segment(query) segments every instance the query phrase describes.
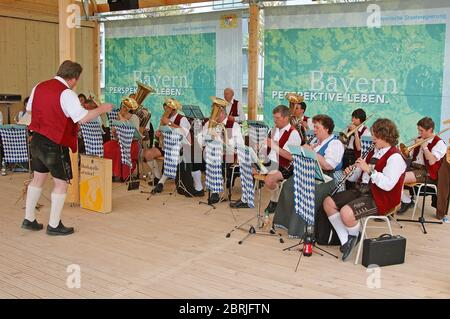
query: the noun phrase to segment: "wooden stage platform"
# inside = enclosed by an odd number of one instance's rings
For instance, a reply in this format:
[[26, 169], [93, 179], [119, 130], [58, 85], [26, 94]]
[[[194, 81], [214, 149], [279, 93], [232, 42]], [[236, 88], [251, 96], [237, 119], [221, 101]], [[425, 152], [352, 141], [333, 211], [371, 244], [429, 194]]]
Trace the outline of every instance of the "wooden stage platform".
[[[299, 298], [450, 298], [450, 225], [427, 225], [428, 234], [424, 236], [418, 224], [405, 223], [403, 230], [394, 224], [394, 232], [407, 238], [406, 264], [381, 268], [380, 288], [370, 288], [367, 284], [370, 275], [362, 265], [354, 266], [353, 261], [344, 263], [329, 256], [302, 257], [299, 272], [294, 272], [299, 252], [282, 252], [284, 248], [297, 242], [284, 235], [285, 243], [281, 244], [274, 238], [260, 236], [249, 239], [242, 246], [236, 243], [245, 236], [245, 232], [235, 231], [229, 239], [224, 235], [238, 223], [248, 219], [255, 213], [253, 209], [231, 211], [225, 203], [218, 205], [218, 209], [208, 212], [208, 206], [198, 206], [198, 199], [189, 199], [179, 195], [174, 196], [164, 205], [166, 194], [154, 196], [149, 202], [139, 191], [126, 192], [126, 187], [114, 184], [112, 214], [104, 215], [66, 206], [63, 213], [63, 223], [75, 227], [76, 234], [66, 237], [48, 237], [43, 230], [37, 233], [20, 229], [24, 214], [24, 202], [14, 205], [27, 174], [14, 173], [0, 178], [0, 298]], [[68, 289], [67, 284], [67, 267], [73, 264], [79, 265], [81, 272], [81, 288]], [[39, 201], [45, 205], [38, 214], [38, 221], [47, 226], [50, 204], [45, 198]], [[427, 202], [426, 218], [433, 220], [434, 212]], [[51, 184], [49, 180], [44, 194], [49, 197]], [[167, 182], [166, 193], [174, 188], [173, 182]], [[330, 252], [338, 253], [338, 247], [329, 247]], [[267, 205], [267, 193], [262, 204]]]

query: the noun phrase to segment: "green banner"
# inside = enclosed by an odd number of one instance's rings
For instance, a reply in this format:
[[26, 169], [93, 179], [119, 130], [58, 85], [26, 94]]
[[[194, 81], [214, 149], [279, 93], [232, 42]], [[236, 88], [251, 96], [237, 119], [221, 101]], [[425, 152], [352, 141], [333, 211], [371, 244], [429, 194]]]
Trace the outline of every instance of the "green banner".
[[162, 36], [119, 38], [107, 38], [105, 45], [105, 100], [119, 106], [123, 97], [135, 92], [137, 80], [155, 88], [157, 93], [147, 97], [143, 105], [151, 111], [152, 116], [151, 120], [156, 130], [163, 111], [162, 105], [165, 97], [172, 97], [178, 100], [182, 104], [199, 105], [207, 117], [210, 113], [210, 101], [209, 97], [215, 95], [216, 53], [216, 33], [202, 33], [198, 34], [190, 34]]
[[306, 114], [311, 116], [322, 113], [327, 114], [335, 120], [336, 130], [341, 130], [350, 123], [352, 110], [362, 107], [368, 114], [375, 113], [374, 119], [384, 117], [392, 119], [398, 125], [402, 140], [410, 139], [417, 135], [416, 124], [419, 119], [425, 116], [431, 116], [439, 128], [441, 114], [446, 24], [415, 25], [384, 26], [380, 28], [356, 27], [349, 27], [298, 29], [270, 29], [265, 31], [264, 102], [264, 117], [267, 122], [273, 121], [271, 111], [276, 105], [287, 103], [283, 96], [288, 92], [297, 92], [303, 95], [308, 106]]

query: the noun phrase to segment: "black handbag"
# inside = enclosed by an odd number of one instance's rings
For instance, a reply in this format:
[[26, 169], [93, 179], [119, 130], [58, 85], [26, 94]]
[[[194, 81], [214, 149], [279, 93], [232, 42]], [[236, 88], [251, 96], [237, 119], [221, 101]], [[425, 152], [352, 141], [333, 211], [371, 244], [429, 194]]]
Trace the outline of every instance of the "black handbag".
[[404, 263], [405, 258], [406, 246], [406, 238], [399, 236], [393, 236], [389, 234], [383, 234], [377, 238], [365, 239], [363, 242], [363, 248], [362, 265], [366, 267], [370, 265], [385, 266], [391, 265], [400, 264]]

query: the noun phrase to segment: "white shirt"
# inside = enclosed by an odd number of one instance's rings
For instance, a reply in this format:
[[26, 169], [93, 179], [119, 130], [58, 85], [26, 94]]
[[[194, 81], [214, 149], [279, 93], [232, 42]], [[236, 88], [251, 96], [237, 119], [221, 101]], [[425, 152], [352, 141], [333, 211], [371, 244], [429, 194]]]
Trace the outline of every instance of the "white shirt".
[[[240, 102], [238, 100], [237, 106], [238, 116], [236, 117], [235, 118], [236, 121], [241, 122], [245, 121], [246, 120], [245, 115], [243, 111], [243, 109]], [[232, 100], [232, 102], [227, 105], [226, 108], [226, 112], [227, 116], [230, 115], [231, 110], [232, 106], [234, 100]]]
[[[445, 156], [447, 151], [447, 147], [444, 141], [442, 140], [441, 140], [432, 148], [431, 152], [436, 158], [438, 162], [441, 159]], [[414, 163], [416, 163], [421, 165], [425, 165], [423, 151], [421, 146], [419, 146], [420, 149], [418, 155]], [[427, 145], [429, 144], [433, 141], [431, 140], [425, 143]]]
[[[385, 191], [391, 191], [397, 183], [399, 179], [406, 169], [406, 164], [402, 156], [397, 153], [393, 153], [388, 159], [385, 167], [382, 172], [374, 171], [370, 177], [367, 173], [364, 173], [362, 177], [362, 183], [369, 183], [370, 180], [377, 186]], [[379, 159], [391, 148], [390, 146], [379, 150], [375, 149], [375, 152], [372, 158]], [[348, 180], [354, 182], [358, 180], [362, 172], [361, 168], [357, 168]], [[374, 166], [373, 164], [370, 166]]]
[[[187, 137], [189, 133], [191, 125], [185, 116], [183, 116], [179, 124], [180, 128], [180, 129], [179, 133], [185, 137]], [[170, 122], [174, 123], [175, 120], [178, 115], [179, 114], [176, 114], [169, 118]], [[178, 128], [177, 129], [178, 131]]]
[[[299, 134], [297, 130], [293, 130], [290, 135], [287, 141], [284, 145], [282, 149], [283, 149], [289, 152], [289, 146], [301, 146], [301, 139]], [[278, 143], [280, 140], [285, 131], [287, 131], [291, 128], [291, 124], [289, 124], [284, 127], [280, 129], [276, 128], [271, 131], [272, 133], [271, 139]], [[276, 162], [279, 162], [279, 155], [274, 148], [270, 148], [272, 149], [268, 155], [269, 160]]]
[[317, 145], [314, 149], [315, 152], [318, 153], [324, 145], [328, 143], [328, 141], [332, 140], [328, 145], [327, 149], [325, 150], [324, 159], [334, 170], [342, 161], [345, 149], [343, 144], [337, 139], [333, 140], [334, 136], [332, 133], [330, 136]]
[[[362, 135], [361, 134], [361, 139], [364, 136], [370, 137], [371, 136], [370, 129], [363, 125], [357, 130], [360, 134], [362, 132], [365, 127], [366, 129]], [[354, 145], [355, 143], [355, 139], [354, 134], [350, 137], [348, 145], [348, 149], [355, 149]], [[355, 134], [357, 134], [356, 132]]]
[[[245, 144], [242, 134], [240, 125], [235, 121], [232, 128], [227, 130], [228, 145], [227, 149], [227, 153], [233, 153], [236, 145], [241, 145]], [[209, 121], [204, 124], [202, 131], [202, 134], [198, 134], [197, 138], [200, 146], [205, 146], [205, 139], [210, 135], [208, 131], [209, 131]], [[217, 139], [223, 143], [223, 139], [222, 134], [218, 134]], [[223, 125], [226, 125], [227, 121], [226, 117], [222, 122]]]
[[[71, 118], [74, 123], [78, 122], [82, 119], [88, 114], [88, 110], [84, 109], [81, 105], [77, 95], [72, 89], [70, 89], [66, 81], [57, 75], [54, 79], [56, 79], [65, 85], [68, 88], [61, 93], [60, 101], [61, 107], [66, 117]], [[26, 109], [28, 112], [32, 112], [32, 105], [34, 97], [34, 93], [36, 88], [36, 85], [32, 90]]]

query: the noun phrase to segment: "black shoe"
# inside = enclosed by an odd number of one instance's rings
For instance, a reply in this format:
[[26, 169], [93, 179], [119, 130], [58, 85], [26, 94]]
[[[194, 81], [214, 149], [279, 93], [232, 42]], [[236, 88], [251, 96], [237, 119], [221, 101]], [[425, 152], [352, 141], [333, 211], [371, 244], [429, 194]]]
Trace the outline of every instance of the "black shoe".
[[38, 231], [43, 229], [43, 224], [39, 224], [36, 219], [32, 222], [26, 219], [24, 219], [21, 227], [24, 229], [35, 231]]
[[270, 201], [264, 212], [265, 212], [266, 215], [271, 214], [273, 214], [274, 213], [277, 206], [277, 202]]
[[414, 207], [414, 202], [412, 199], [410, 203], [407, 203], [401, 202], [401, 206], [397, 213], [398, 214], [400, 215], [405, 213], [409, 208]]
[[230, 207], [236, 209], [241, 209], [250, 208], [248, 204], [243, 202], [240, 200], [237, 201], [233, 203], [230, 203]]
[[47, 235], [56, 236], [60, 235], [64, 236], [69, 235], [74, 233], [74, 228], [72, 227], [66, 227], [62, 224], [61, 220], [56, 228], [54, 228], [49, 225], [48, 224], [47, 229], [46, 231]]
[[360, 232], [358, 236], [354, 236], [350, 235], [348, 236], [348, 240], [343, 246], [343, 252], [342, 259], [344, 262], [348, 260], [348, 259], [351, 255], [353, 248], [357, 245], [361, 238], [361, 234]]
[[199, 191], [195, 191], [191, 194], [195, 197], [203, 197], [205, 193], [203, 189]]
[[215, 204], [219, 202], [220, 201], [220, 197], [218, 193], [212, 193], [210, 196], [209, 203], [211, 204]]
[[151, 194], [161, 193], [163, 190], [163, 185], [162, 183], [158, 183], [151, 192]]
[[[345, 249], [345, 243], [343, 246], [342, 244], [339, 248], [340, 252], [343, 253]], [[358, 244], [361, 239], [362, 234], [360, 231], [359, 233], [356, 245]]]

